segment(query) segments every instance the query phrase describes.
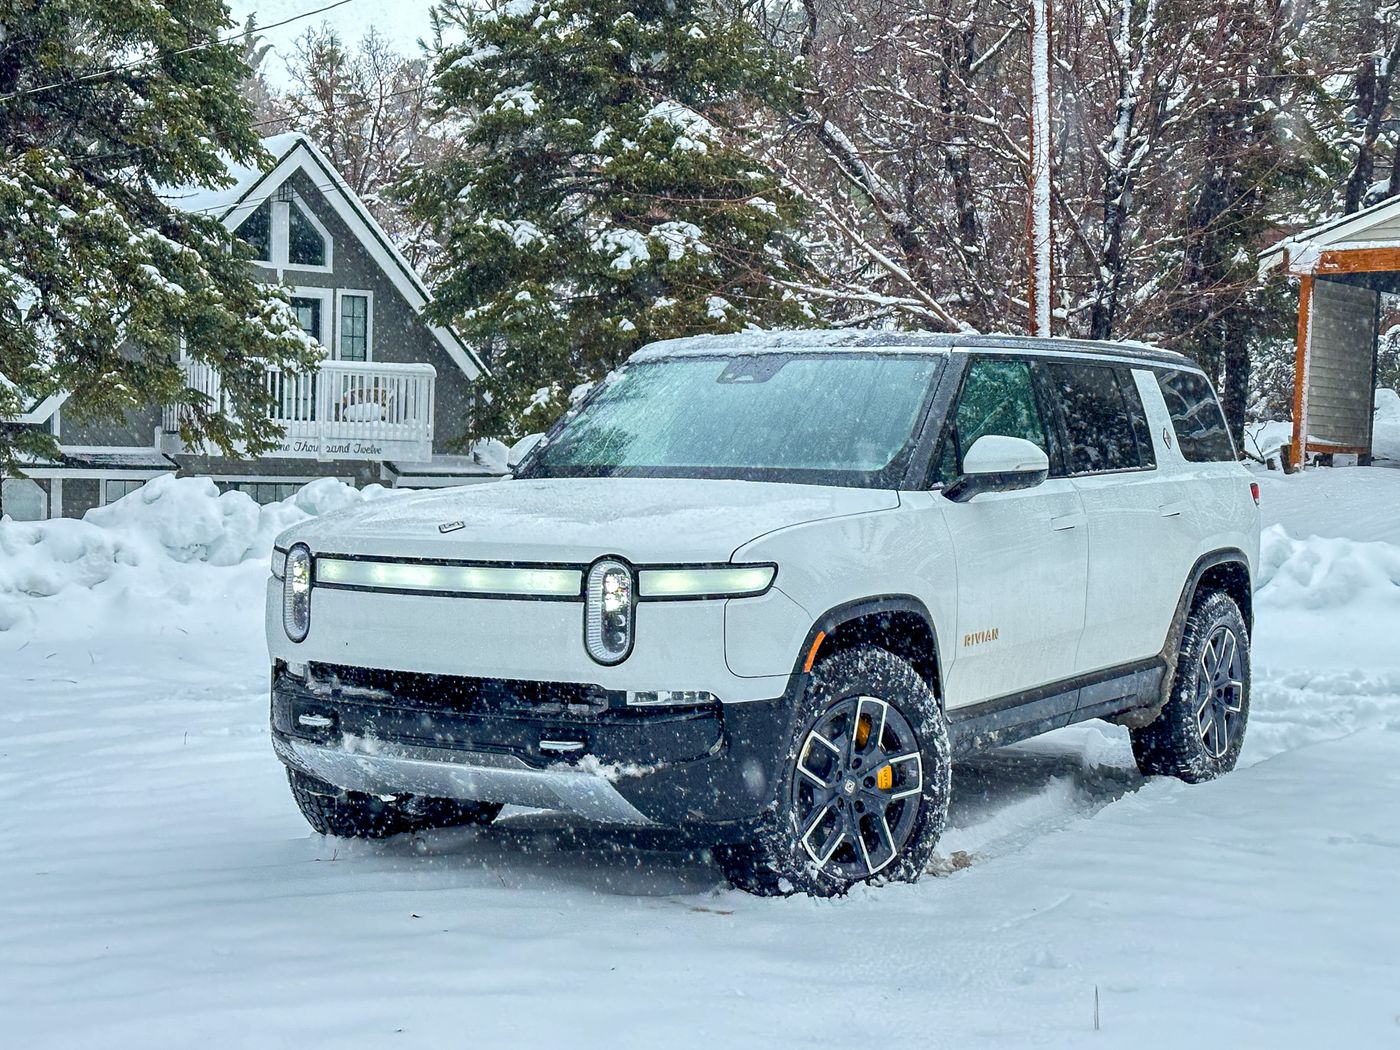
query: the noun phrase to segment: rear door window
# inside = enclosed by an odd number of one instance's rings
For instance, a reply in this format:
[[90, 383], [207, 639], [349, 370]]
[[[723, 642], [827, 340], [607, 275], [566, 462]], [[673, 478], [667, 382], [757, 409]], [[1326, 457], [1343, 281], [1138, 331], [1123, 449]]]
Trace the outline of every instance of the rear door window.
[[1114, 366], [1075, 361], [1050, 363], [1045, 369], [1062, 416], [1067, 442], [1067, 458], [1069, 474], [1087, 474], [1155, 467], [1155, 457], [1140, 396], [1128, 373]]
[[1237, 459], [1231, 435], [1218, 402], [1206, 378], [1196, 373], [1177, 371], [1157, 372], [1157, 380], [1172, 420], [1179, 448], [1184, 458], [1191, 462], [1231, 461]]

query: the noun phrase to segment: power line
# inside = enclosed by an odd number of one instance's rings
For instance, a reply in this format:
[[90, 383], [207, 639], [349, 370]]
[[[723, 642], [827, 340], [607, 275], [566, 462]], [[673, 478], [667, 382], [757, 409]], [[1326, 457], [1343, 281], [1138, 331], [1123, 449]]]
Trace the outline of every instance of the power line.
[[162, 52], [144, 59], [139, 59], [80, 76], [70, 80], [53, 82], [24, 89], [0, 97], [0, 102], [8, 102], [16, 99], [106, 78], [128, 70], [142, 67], [165, 58], [176, 57], [217, 46], [221, 46], [335, 9], [353, 1], [351, 0], [336, 0], [318, 8], [298, 14], [264, 26], [259, 26], [222, 38], [191, 45], [171, 52]]

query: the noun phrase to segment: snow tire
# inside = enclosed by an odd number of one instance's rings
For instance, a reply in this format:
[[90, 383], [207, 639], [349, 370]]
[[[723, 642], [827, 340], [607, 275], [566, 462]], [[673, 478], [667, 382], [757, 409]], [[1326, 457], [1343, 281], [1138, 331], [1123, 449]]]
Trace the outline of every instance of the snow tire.
[[[1198, 597], [1186, 621], [1170, 698], [1156, 720], [1145, 727], [1130, 731], [1133, 751], [1140, 771], [1145, 775], [1171, 776], [1193, 784], [1209, 780], [1231, 771], [1237, 762], [1246, 731], [1250, 698], [1249, 631], [1237, 603], [1225, 592], [1213, 591]], [[1215, 676], [1222, 685], [1215, 689], [1206, 676], [1213, 657], [1215, 665], [1228, 658], [1234, 669], [1233, 674], [1220, 673]], [[1218, 716], [1216, 725], [1203, 722], [1202, 711], [1213, 706]], [[1213, 647], [1225, 644], [1232, 646], [1229, 657], [1217, 655]]]
[[[759, 831], [748, 841], [716, 847], [715, 857], [729, 882], [738, 889], [766, 897], [802, 893], [820, 897], [840, 896], [859, 882], [915, 882], [924, 871], [946, 821], [951, 789], [951, 751], [946, 718], [932, 690], [907, 661], [875, 646], [863, 646], [838, 652], [817, 664], [794, 711], [783, 770]], [[861, 703], [889, 706], [891, 721], [916, 738], [917, 761], [908, 762], [906, 778], [918, 767], [917, 808], [907, 825], [907, 838], [875, 872], [856, 876], [834, 870], [835, 865], [815, 863], [803, 841], [793, 783], [800, 777], [799, 759], [817, 725], [839, 707], [853, 703], [857, 725], [861, 719]], [[861, 846], [866, 868], [871, 868], [871, 853]], [[885, 835], [892, 840], [889, 821], [884, 821]]]

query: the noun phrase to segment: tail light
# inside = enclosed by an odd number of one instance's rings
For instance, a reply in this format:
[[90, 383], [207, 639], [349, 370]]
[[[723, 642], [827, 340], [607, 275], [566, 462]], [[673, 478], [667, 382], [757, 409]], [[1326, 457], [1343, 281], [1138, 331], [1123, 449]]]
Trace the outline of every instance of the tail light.
[[1250, 490], [1253, 501], [1256, 506], [1259, 506], [1261, 502], [1260, 487], [1257, 482], [1250, 482]]

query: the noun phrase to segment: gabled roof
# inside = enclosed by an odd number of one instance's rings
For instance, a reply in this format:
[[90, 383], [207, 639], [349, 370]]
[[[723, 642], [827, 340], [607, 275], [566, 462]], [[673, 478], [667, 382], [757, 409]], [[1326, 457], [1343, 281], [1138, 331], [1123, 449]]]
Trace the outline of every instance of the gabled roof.
[[[303, 133], [288, 133], [262, 139], [263, 148], [274, 158], [270, 168], [256, 168], [226, 160], [226, 168], [233, 182], [225, 188], [177, 187], [160, 189], [160, 196], [173, 206], [189, 212], [201, 212], [217, 218], [232, 231], [297, 171], [303, 171], [409, 304], [421, 316], [431, 297], [420, 277], [328, 159]], [[450, 327], [429, 324], [430, 331], [449, 357], [472, 380], [485, 370], [482, 362]], [[25, 424], [43, 424], [67, 401], [66, 393], [38, 401], [22, 415], [10, 421]]]
[[[203, 212], [219, 219], [227, 229], [234, 230], [298, 170], [306, 174], [322, 193], [325, 199], [410, 305], [420, 316], [430, 301], [430, 294], [419, 276], [338, 171], [308, 137], [298, 132], [264, 138], [262, 145], [273, 158], [273, 165], [265, 171], [229, 162], [228, 171], [234, 182], [224, 189], [174, 188], [161, 192], [164, 199], [183, 210]], [[472, 380], [485, 370], [482, 362], [450, 327], [430, 324], [429, 329], [451, 359]]]
[[1285, 262], [1291, 272], [1311, 271], [1316, 259], [1325, 251], [1400, 247], [1400, 197], [1391, 197], [1352, 214], [1340, 216], [1287, 237], [1259, 254], [1259, 273], [1264, 274]]

